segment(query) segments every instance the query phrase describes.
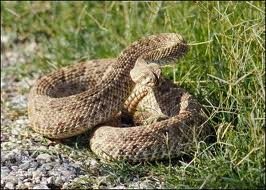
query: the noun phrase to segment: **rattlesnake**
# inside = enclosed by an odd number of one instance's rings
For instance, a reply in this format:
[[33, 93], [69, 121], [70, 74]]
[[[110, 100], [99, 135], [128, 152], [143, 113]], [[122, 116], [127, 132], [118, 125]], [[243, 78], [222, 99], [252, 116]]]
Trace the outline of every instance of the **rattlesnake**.
[[[79, 63], [59, 70], [45, 76], [38, 80], [30, 91], [28, 100], [28, 113], [32, 128], [37, 132], [49, 138], [56, 139], [62, 139], [77, 135], [91, 129], [91, 136], [89, 140], [91, 150], [101, 158], [107, 160], [121, 160], [136, 161], [153, 160], [176, 157], [188, 151], [194, 141], [204, 140], [210, 133], [210, 128], [201, 114], [201, 106], [195, 99], [184, 90], [178, 87], [168, 80], [161, 77], [154, 63], [166, 63], [181, 57], [187, 52], [188, 47], [184, 39], [179, 34], [171, 33], [158, 34], [143, 38], [131, 44], [115, 59], [102, 59]], [[117, 127], [125, 117], [135, 120], [132, 127]], [[153, 114], [157, 119], [163, 116], [160, 121], [156, 120], [147, 124], [145, 118], [152, 118]], [[143, 65], [146, 69], [134, 71], [138, 66], [134, 67], [136, 63]], [[146, 109], [143, 114], [137, 109]], [[148, 86], [151, 80], [152, 85]], [[158, 117], [155, 115], [160, 112]]]

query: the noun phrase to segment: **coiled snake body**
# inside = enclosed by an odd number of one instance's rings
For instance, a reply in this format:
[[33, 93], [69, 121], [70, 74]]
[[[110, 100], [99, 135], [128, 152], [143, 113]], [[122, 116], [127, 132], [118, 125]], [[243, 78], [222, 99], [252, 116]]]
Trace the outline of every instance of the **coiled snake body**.
[[[195, 141], [204, 140], [210, 133], [210, 129], [201, 113], [201, 106], [191, 95], [160, 75], [160, 70], [155, 63], [165, 63], [178, 58], [185, 54], [188, 48], [186, 43], [180, 35], [173, 33], [167, 33], [143, 38], [133, 43], [125, 49], [117, 59], [102, 59], [76, 64], [70, 67], [64, 68], [47, 75], [38, 80], [30, 91], [28, 105], [28, 113], [32, 128], [37, 132], [47, 137], [55, 139], [67, 138], [91, 130], [91, 136], [89, 140], [91, 150], [102, 159], [109, 160], [149, 161], [153, 160], [178, 157], [183, 152], [187, 152]], [[123, 117], [131, 121], [132, 127], [117, 127], [123, 124]]]

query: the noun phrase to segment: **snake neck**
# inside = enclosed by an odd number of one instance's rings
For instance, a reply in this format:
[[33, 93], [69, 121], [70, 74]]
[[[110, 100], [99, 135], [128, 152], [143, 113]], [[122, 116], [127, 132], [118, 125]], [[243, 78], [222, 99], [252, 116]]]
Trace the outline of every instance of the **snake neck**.
[[100, 84], [94, 92], [94, 94], [99, 94], [110, 93], [116, 89], [123, 90], [120, 94], [123, 98], [123, 102], [127, 98], [133, 89], [135, 85], [130, 76], [130, 72], [134, 67], [139, 58], [148, 63], [150, 62], [165, 63], [169, 61], [175, 60], [183, 56], [187, 52], [188, 48], [187, 44], [181, 36], [177, 34], [173, 33], [166, 33], [164, 34], [148, 36], [133, 43], [123, 50], [119, 57], [117, 58], [116, 62], [113, 66], [113, 71], [105, 78], [104, 82]]

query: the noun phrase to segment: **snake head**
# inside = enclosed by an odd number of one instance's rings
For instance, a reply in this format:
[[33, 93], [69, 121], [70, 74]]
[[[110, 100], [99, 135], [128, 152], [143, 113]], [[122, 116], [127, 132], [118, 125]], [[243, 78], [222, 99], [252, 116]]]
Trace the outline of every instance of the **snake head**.
[[138, 62], [135, 67], [131, 70], [130, 74], [132, 79], [135, 83], [136, 84], [141, 85], [146, 87], [150, 87], [152, 88], [158, 85], [161, 77], [162, 77], [162, 73], [161, 69], [159, 65], [154, 63], [147, 64], [142, 62]]

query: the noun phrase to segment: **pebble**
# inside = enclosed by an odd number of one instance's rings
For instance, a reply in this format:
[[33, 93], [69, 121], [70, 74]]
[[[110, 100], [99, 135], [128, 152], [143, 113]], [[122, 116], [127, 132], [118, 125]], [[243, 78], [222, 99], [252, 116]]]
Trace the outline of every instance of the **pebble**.
[[7, 153], [6, 156], [3, 152], [2, 156], [3, 155], [1, 159], [1, 163], [2, 162], [12, 161], [16, 159], [16, 157], [14, 153], [12, 152]]
[[10, 176], [6, 176], [5, 179], [7, 182], [11, 182], [13, 184], [17, 184], [18, 182], [18, 180], [16, 176], [14, 175], [8, 175]]
[[[35, 170], [39, 165], [39, 163], [37, 162], [31, 162], [30, 165], [30, 169], [34, 169]], [[29, 172], [29, 169], [28, 170]]]
[[52, 176], [48, 178], [47, 179], [47, 184], [53, 184], [54, 182], [55, 181], [53, 176]]
[[1, 167], [1, 178], [8, 175], [9, 172], [10, 174], [10, 169], [9, 168], [4, 166], [5, 167]]
[[44, 184], [40, 184], [35, 186], [31, 189], [48, 189], [50, 188], [46, 185]]
[[[31, 182], [33, 180], [28, 178], [23, 180], [24, 184], [26, 182]], [[32, 175], [31, 174], [31, 176], [32, 176]]]
[[6, 35], [1, 35], [1, 43], [6, 44], [7, 44], [10, 39], [10, 36]]
[[112, 187], [112, 189], [127, 189], [127, 187], [123, 185], [119, 185], [119, 186]]
[[7, 189], [44, 189], [48, 189], [48, 184], [54, 185], [57, 187], [61, 187], [65, 184], [83, 174], [85, 172], [80, 169], [80, 164], [73, 163], [64, 156], [62, 160], [63, 163], [55, 162], [58, 157], [57, 155], [50, 155], [46, 153], [34, 154], [30, 154], [28, 151], [20, 150], [16, 148], [7, 153], [5, 153], [1, 162], [1, 187], [5, 187]]
[[17, 185], [16, 188], [17, 189], [27, 189], [29, 187], [23, 183], [21, 183]]
[[33, 179], [37, 179], [41, 177], [41, 172], [39, 171], [36, 171], [32, 172], [32, 175]]
[[92, 173], [96, 175], [99, 174], [99, 167], [100, 169], [99, 164], [95, 159], [91, 159], [93, 160], [90, 160], [89, 164], [89, 168], [91, 172]]
[[61, 184], [62, 184], [63, 181], [62, 180], [60, 177], [56, 177], [55, 181], [54, 182], [55, 185], [58, 186]]
[[35, 168], [30, 168], [29, 167], [28, 172], [31, 173], [37, 169]]
[[20, 165], [19, 168], [23, 170], [28, 170], [29, 166], [30, 168], [30, 163], [29, 162], [25, 162], [25, 163]]
[[34, 185], [30, 182], [25, 182], [25, 186], [29, 189], [31, 189], [33, 186]]
[[97, 161], [95, 159], [91, 159], [89, 162], [90, 166], [94, 167], [98, 165], [99, 165]]
[[47, 162], [51, 161], [51, 157], [52, 159], [51, 155], [45, 153], [43, 154], [38, 155], [36, 159], [39, 160], [45, 160], [43, 161]]
[[26, 108], [27, 106], [27, 100], [25, 96], [19, 95], [21, 96], [15, 96], [11, 98], [10, 102], [14, 108]]
[[40, 169], [43, 171], [46, 170], [51, 170], [53, 168], [53, 164], [51, 163], [45, 163], [47, 164], [43, 164]]
[[14, 189], [14, 187], [15, 187], [13, 183], [9, 182], [7, 182], [5, 186], [5, 188], [10, 189]]

